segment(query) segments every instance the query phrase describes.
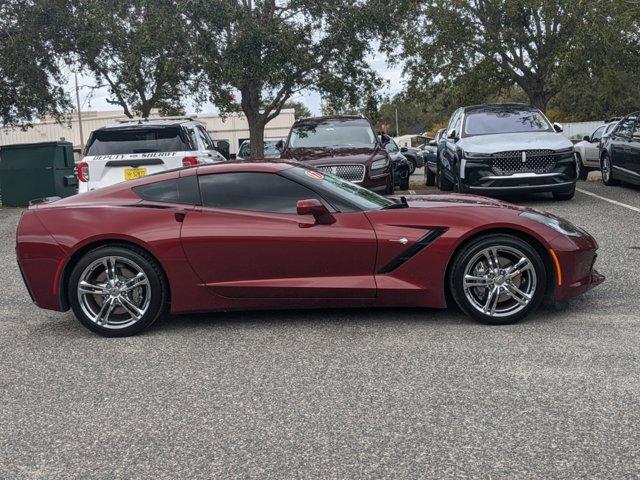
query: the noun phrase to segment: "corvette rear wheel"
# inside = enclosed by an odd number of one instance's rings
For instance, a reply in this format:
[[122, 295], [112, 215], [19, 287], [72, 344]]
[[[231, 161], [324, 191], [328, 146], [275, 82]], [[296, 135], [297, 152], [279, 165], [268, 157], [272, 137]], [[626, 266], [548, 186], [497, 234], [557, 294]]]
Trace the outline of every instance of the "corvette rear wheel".
[[75, 315], [84, 326], [97, 333], [106, 336], [127, 336], [136, 334], [150, 325], [161, 316], [166, 307], [167, 287], [162, 273], [156, 261], [144, 251], [132, 248], [107, 246], [101, 247], [86, 254], [75, 266], [70, 276], [69, 287], [69, 299]]
[[533, 247], [521, 239], [507, 235], [493, 235], [471, 242], [457, 255], [452, 266], [450, 278], [450, 287], [452, 295], [459, 307], [466, 313], [478, 321], [488, 324], [507, 324], [517, 322], [537, 307], [542, 300], [546, 289], [546, 270], [541, 257]]

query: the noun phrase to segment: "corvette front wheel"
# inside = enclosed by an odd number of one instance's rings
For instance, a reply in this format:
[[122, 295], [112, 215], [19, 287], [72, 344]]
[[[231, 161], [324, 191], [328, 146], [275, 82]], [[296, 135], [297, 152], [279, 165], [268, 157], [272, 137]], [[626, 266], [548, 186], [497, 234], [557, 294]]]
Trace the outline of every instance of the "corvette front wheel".
[[93, 250], [80, 259], [71, 272], [68, 291], [70, 303], [76, 317], [85, 327], [101, 335], [115, 337], [134, 335], [148, 327], [164, 313], [167, 301], [167, 285], [159, 266], [155, 260], [144, 251], [133, 247], [113, 246], [105, 246]]
[[490, 324], [507, 324], [516, 322], [537, 308], [543, 298], [546, 288], [547, 277], [544, 263], [537, 251], [529, 244], [519, 238], [508, 235], [491, 235], [472, 242], [463, 248], [454, 260], [449, 281], [452, 295], [459, 307], [466, 313], [480, 322]]

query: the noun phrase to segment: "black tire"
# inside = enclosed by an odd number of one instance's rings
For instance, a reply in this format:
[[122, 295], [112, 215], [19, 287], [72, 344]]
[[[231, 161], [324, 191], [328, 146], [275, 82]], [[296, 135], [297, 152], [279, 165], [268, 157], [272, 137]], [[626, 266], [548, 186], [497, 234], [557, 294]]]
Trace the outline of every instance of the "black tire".
[[555, 200], [562, 201], [568, 201], [574, 198], [575, 194], [576, 187], [575, 183], [574, 183], [571, 188], [565, 191], [556, 191], [552, 192], [553, 197]]
[[606, 152], [601, 157], [600, 167], [602, 175], [603, 183], [608, 186], [614, 186], [618, 184], [618, 181], [614, 177], [613, 170], [610, 158]]
[[456, 177], [456, 182], [454, 183], [453, 190], [456, 193], [468, 193], [469, 190], [466, 185], [463, 184], [461, 179], [458, 175], [458, 177]]
[[583, 165], [582, 159], [579, 153], [576, 153], [576, 160], [578, 172], [578, 178], [583, 181], [587, 180], [589, 172], [588, 168]]
[[[116, 245], [100, 247], [85, 254], [74, 267], [70, 275], [68, 287], [70, 305], [76, 317], [85, 327], [94, 332], [107, 337], [123, 337], [137, 334], [151, 325], [166, 312], [168, 303], [168, 285], [163, 272], [156, 260], [144, 250], [131, 246]], [[113, 258], [120, 259], [120, 276], [116, 262], [115, 275], [124, 283], [132, 278], [124, 276], [123, 269], [131, 268], [125, 262], [130, 262], [142, 271], [148, 281], [148, 289], [145, 283], [144, 298], [149, 297], [143, 314], [137, 320], [127, 313], [122, 302], [117, 305], [114, 301], [113, 315], [131, 316], [131, 323], [109, 326], [110, 315], [108, 312], [106, 326], [96, 323], [85, 311], [86, 303], [96, 302], [95, 309], [100, 309], [100, 299], [104, 306], [106, 295], [101, 294], [87, 295], [88, 299], [81, 304], [78, 291], [78, 287], [83, 275], [90, 266], [106, 258]], [[127, 297], [131, 299], [135, 292], [130, 292]], [[122, 313], [116, 313], [120, 309]]]
[[[514, 323], [522, 319], [536, 309], [544, 298], [547, 284], [547, 272], [543, 260], [535, 249], [528, 243], [520, 238], [504, 234], [492, 234], [472, 241], [457, 254], [453, 261], [449, 278], [449, 288], [453, 298], [462, 311], [474, 319], [482, 323], [494, 325], [501, 325]], [[464, 284], [465, 272], [470, 263], [476, 264], [478, 256], [482, 257], [482, 252], [491, 247], [509, 249], [514, 250], [513, 258], [518, 258], [519, 253], [528, 259], [536, 276], [527, 273], [529, 284], [533, 289], [530, 293], [531, 298], [522, 304], [511, 297], [499, 290], [497, 294], [497, 301], [504, 305], [505, 312], [499, 313], [496, 306], [496, 314], [485, 313], [479, 309], [479, 305], [474, 305], [467, 295]], [[490, 294], [489, 289], [502, 288], [489, 283], [486, 293], [487, 305], [489, 304]], [[469, 295], [474, 298], [480, 288], [481, 292], [484, 287], [470, 287]], [[509, 305], [514, 302], [517, 304], [512, 314], [509, 314]], [[522, 287], [525, 281], [524, 274], [520, 276], [522, 282], [517, 288]], [[477, 303], [484, 303], [481, 298]], [[502, 273], [500, 280], [505, 279]], [[508, 297], [503, 300], [499, 300], [504, 296]], [[502, 266], [507, 269], [509, 265]], [[509, 286], [503, 288], [513, 288]]]
[[416, 163], [416, 159], [412, 157], [406, 157], [409, 162], [410, 166], [409, 175], [413, 175], [417, 167]]
[[404, 177], [400, 179], [400, 182], [399, 189], [404, 191], [409, 190], [410, 186], [410, 177], [408, 173], [406, 173], [408, 174]]
[[448, 179], [446, 177], [439, 164], [437, 166], [436, 180], [438, 189], [442, 191], [451, 191], [453, 188], [453, 183]]
[[436, 184], [436, 176], [429, 168], [427, 164], [426, 163], [424, 167], [425, 171], [425, 185], [428, 186], [435, 186]]
[[384, 192], [385, 195], [393, 195], [395, 190], [395, 182], [394, 177], [392, 173], [391, 172], [388, 176], [387, 184], [386, 188]]

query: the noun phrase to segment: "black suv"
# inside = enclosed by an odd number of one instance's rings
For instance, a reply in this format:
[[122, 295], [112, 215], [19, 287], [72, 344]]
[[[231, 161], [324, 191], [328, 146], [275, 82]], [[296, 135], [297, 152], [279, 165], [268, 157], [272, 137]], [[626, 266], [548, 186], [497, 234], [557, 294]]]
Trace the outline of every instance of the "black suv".
[[574, 197], [577, 176], [577, 164], [572, 142], [560, 133], [562, 129], [560, 124], [552, 124], [540, 110], [523, 104], [488, 104], [460, 108], [455, 111], [438, 146], [436, 181], [439, 189], [488, 194], [531, 192], [551, 192], [557, 200], [568, 200]]
[[619, 180], [640, 185], [640, 111], [625, 116], [617, 125], [609, 135], [603, 136], [600, 160], [603, 182], [607, 185], [615, 185]]

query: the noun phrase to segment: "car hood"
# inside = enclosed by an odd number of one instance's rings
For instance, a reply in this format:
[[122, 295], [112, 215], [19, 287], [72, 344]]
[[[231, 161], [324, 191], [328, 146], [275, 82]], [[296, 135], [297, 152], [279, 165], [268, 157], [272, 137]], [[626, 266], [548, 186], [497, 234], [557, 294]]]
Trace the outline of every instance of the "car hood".
[[319, 165], [333, 163], [342, 163], [346, 164], [353, 163], [363, 163], [372, 160], [376, 157], [385, 156], [384, 151], [376, 148], [371, 148], [367, 147], [363, 148], [345, 148], [338, 147], [334, 148], [320, 148], [290, 149], [289, 152], [291, 157], [295, 160], [313, 165]]
[[562, 134], [553, 132], [527, 132], [525, 133], [511, 133], [503, 134], [481, 135], [463, 138], [457, 143], [458, 147], [465, 151], [476, 153], [488, 154], [505, 151], [516, 150], [533, 150], [542, 149], [559, 150], [573, 148], [573, 143]]
[[[527, 208], [518, 206], [507, 202], [492, 198], [468, 194], [431, 194], [429, 195], [409, 195], [404, 197], [411, 208], [432, 208], [455, 207], [483, 207], [506, 208], [521, 211], [530, 210]], [[388, 198], [400, 199], [400, 196], [392, 196]]]

